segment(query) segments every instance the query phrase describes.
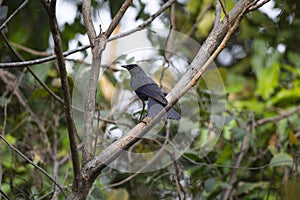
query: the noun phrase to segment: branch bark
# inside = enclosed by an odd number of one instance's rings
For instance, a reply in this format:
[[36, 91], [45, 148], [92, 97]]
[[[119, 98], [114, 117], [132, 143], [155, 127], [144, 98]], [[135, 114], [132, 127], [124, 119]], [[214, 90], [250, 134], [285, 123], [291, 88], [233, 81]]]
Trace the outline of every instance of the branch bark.
[[96, 37], [96, 32], [94, 28], [92, 20], [91, 7], [91, 0], [83, 0], [82, 5], [82, 10], [84, 23], [86, 28], [88, 37], [91, 45], [93, 49], [94, 40]]

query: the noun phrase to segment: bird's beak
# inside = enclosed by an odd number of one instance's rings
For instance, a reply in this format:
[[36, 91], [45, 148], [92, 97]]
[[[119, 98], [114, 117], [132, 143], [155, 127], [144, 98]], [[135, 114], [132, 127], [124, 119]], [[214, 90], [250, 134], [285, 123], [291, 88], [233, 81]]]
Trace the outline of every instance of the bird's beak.
[[121, 67], [127, 69], [128, 69], [126, 65], [122, 65]]

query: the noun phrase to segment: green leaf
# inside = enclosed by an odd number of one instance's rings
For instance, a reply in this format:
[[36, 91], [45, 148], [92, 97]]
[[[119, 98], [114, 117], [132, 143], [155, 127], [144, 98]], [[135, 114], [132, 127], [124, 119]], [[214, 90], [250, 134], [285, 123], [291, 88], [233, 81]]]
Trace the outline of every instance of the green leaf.
[[108, 194], [106, 199], [109, 200], [127, 200], [129, 199], [129, 195], [127, 191], [128, 190], [122, 189], [114, 189], [112, 190], [108, 193]]
[[264, 56], [263, 56], [256, 54], [251, 58], [250, 63], [251, 61], [251, 65], [256, 76], [258, 77], [262, 70], [265, 64], [264, 65], [265, 61], [265, 60]]
[[287, 54], [288, 59], [291, 63], [297, 67], [300, 67], [300, 58], [298, 53], [291, 51], [290, 50]]
[[211, 179], [206, 180], [204, 184], [204, 187], [207, 192], [209, 192], [213, 191], [214, 187], [215, 189], [216, 183], [216, 182], [214, 178], [209, 178]]
[[254, 55], [252, 56], [251, 61], [250, 60], [253, 69], [257, 77], [261, 74], [263, 69], [264, 69], [266, 56], [266, 53], [268, 49], [268, 47], [265, 41], [260, 39], [257, 39], [253, 41], [253, 43]]
[[229, 130], [233, 133], [233, 138], [237, 140], [242, 140], [244, 138], [245, 134], [245, 132], [242, 128], [238, 127], [234, 127]]
[[109, 0], [109, 5], [111, 16], [112, 19], [117, 13], [121, 7], [124, 2], [124, 0]]
[[276, 155], [278, 152], [277, 148], [273, 145], [269, 145], [268, 148], [268, 149], [271, 153], [272, 155]]
[[[46, 79], [48, 75], [48, 71], [51, 69], [52, 65], [52, 63], [45, 63], [37, 65], [36, 66], [32, 68], [32, 70], [35, 74], [41, 81], [45, 82]], [[34, 77], [30, 74], [28, 73], [27, 77], [30, 82], [32, 83], [36, 82], [35, 81]]]
[[105, 198], [103, 192], [97, 187], [96, 186], [88, 196], [87, 199], [90, 200], [104, 200]]
[[292, 72], [290, 73], [298, 74], [296, 75], [300, 77], [300, 70], [296, 68], [295, 68], [292, 66], [288, 64], [282, 64], [282, 66], [281, 64], [282, 68], [286, 70]]
[[293, 159], [289, 154], [285, 153], [278, 153], [280, 154], [276, 154], [271, 160], [270, 163], [270, 167], [279, 166], [287, 166], [292, 167], [293, 165]]
[[279, 64], [277, 63], [273, 63], [270, 67], [266, 68], [264, 68], [258, 77], [258, 88], [256, 92], [264, 99], [266, 100], [267, 99], [273, 94], [275, 88], [278, 86], [279, 82]]
[[6, 134], [6, 139], [10, 144], [15, 145], [16, 143], [16, 138], [9, 134], [7, 136]]
[[256, 39], [255, 41], [254, 39], [253, 46], [255, 53], [262, 55], [265, 55], [268, 49], [268, 47], [266, 41], [261, 39]]
[[260, 113], [264, 112], [265, 105], [266, 104], [262, 102], [257, 100], [258, 99], [251, 99], [247, 100], [243, 100], [234, 102], [234, 108], [238, 108], [240, 110], [246, 109], [254, 111], [256, 113]]
[[245, 86], [249, 80], [246, 80], [245, 77], [237, 73], [228, 73], [228, 77], [226, 81], [226, 92], [231, 93], [236, 93], [243, 92]]
[[269, 184], [268, 182], [253, 182], [255, 183], [247, 182], [249, 183], [245, 182], [242, 182], [240, 186], [238, 187], [237, 191], [237, 195], [245, 193], [248, 193], [256, 188], [267, 188]]
[[272, 105], [280, 103], [284, 103], [288, 102], [293, 103], [296, 101], [294, 100], [299, 100], [300, 98], [300, 88], [293, 88], [295, 89], [287, 90], [283, 90], [277, 93], [268, 103], [268, 105]]

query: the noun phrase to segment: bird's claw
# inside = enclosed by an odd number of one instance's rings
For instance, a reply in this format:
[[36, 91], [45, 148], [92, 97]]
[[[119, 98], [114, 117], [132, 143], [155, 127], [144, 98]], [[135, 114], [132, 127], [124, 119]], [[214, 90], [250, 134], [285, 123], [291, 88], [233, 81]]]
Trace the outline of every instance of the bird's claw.
[[139, 123], [144, 123], [146, 126], [148, 123], [146, 121], [140, 120]]

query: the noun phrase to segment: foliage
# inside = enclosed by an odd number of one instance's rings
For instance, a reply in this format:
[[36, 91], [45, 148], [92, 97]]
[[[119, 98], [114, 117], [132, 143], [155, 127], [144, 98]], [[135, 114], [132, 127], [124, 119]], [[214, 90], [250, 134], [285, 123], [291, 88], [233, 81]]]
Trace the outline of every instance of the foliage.
[[[299, 181], [297, 177], [299, 170], [299, 146], [300, 128], [299, 124], [300, 80], [299, 34], [300, 12], [300, 3], [296, 0], [286, 1], [278, 0], [274, 2], [275, 8], [280, 10], [280, 14], [273, 19], [261, 11], [250, 12], [242, 21], [238, 29], [216, 61], [219, 70], [224, 81], [227, 95], [227, 107], [225, 115], [225, 124], [221, 136], [212, 150], [205, 156], [201, 156], [203, 136], [209, 131], [210, 110], [206, 101], [209, 97], [203, 79], [197, 84], [196, 95], [201, 97], [199, 113], [191, 113], [199, 126], [197, 136], [188, 150], [175, 162], [160, 170], [135, 175], [127, 181], [117, 186], [109, 186], [124, 180], [132, 174], [106, 168], [101, 177], [96, 180], [88, 199], [176, 199], [184, 197], [188, 199], [222, 199], [229, 190], [231, 199], [292, 199], [291, 193], [295, 192]], [[0, 129], [8, 142], [16, 147], [37, 165], [43, 168], [70, 192], [72, 181], [70, 153], [63, 105], [51, 96], [26, 69], [5, 69], [11, 79], [5, 83], [3, 71], [0, 71]], [[47, 199], [57, 192], [53, 190], [53, 182], [48, 179], [34, 167], [9, 148], [5, 143], [1, 142], [1, 191], [13, 199], [21, 198], [28, 199]], [[30, 2], [7, 26], [5, 34], [16, 50], [26, 60], [38, 59], [42, 53], [48, 54], [54, 49], [49, 41], [50, 34], [47, 16], [41, 3]], [[174, 29], [191, 36], [199, 43], [203, 42], [213, 27], [213, 20], [216, 8], [215, 1], [200, 0], [187, 0], [176, 4], [174, 16]], [[110, 116], [112, 99], [111, 90], [118, 87], [118, 78], [127, 76], [122, 72], [107, 70], [100, 84], [97, 100], [97, 108], [101, 115]], [[57, 95], [62, 97], [59, 75], [55, 62], [51, 62], [32, 66], [34, 73]], [[60, 27], [63, 40], [63, 50], [68, 50], [71, 41], [76, 41], [76, 45], [80, 45], [82, 41], [77, 41], [79, 35], [85, 32], [81, 19], [81, 1], [75, 1], [78, 12], [73, 23]], [[154, 149], [159, 149], [159, 142], [163, 143], [166, 138], [167, 127], [163, 127], [155, 141], [144, 139], [131, 151], [138, 152], [149, 152]], [[116, 125], [102, 122], [99, 126], [105, 135], [98, 137], [101, 141], [99, 151], [116, 139], [108, 134], [117, 129]], [[109, 5], [111, 17], [115, 16], [123, 1], [109, 1], [96, 2], [94, 8], [100, 12], [102, 6]], [[19, 61], [1, 39], [0, 44], [0, 56], [1, 62]], [[136, 23], [140, 22], [152, 15], [143, 9], [148, 5], [142, 1], [135, 1], [133, 7], [137, 10]], [[70, 85], [75, 84], [72, 79], [81, 65], [82, 60], [70, 59], [66, 62], [70, 67]], [[154, 73], [158, 81], [163, 77], [171, 79], [174, 75], [162, 67]], [[9, 17], [22, 1], [4, 1], [3, 5], [8, 6]], [[125, 113], [126, 122], [137, 122], [140, 110]], [[170, 12], [166, 12], [159, 18], [166, 28], [170, 28], [169, 16]], [[119, 62], [132, 62], [134, 57], [122, 56], [113, 65]], [[234, 5], [234, 1], [226, 1], [226, 10], [229, 11]], [[36, 50], [37, 54], [12, 44], [16, 44]], [[186, 98], [187, 106], [196, 106], [191, 99]], [[175, 132], [179, 126], [171, 124], [171, 133]], [[129, 91], [128, 82], [124, 81], [125, 90]], [[208, 72], [206, 76], [213, 80], [214, 75]], [[227, 56], [231, 58], [229, 64], [224, 62]], [[194, 121], [185, 121], [188, 127]], [[16, 90], [8, 85], [15, 85]], [[296, 111], [285, 115], [290, 110]], [[60, 192], [59, 199], [64, 199]], [[79, 89], [74, 86], [73, 90]]]

